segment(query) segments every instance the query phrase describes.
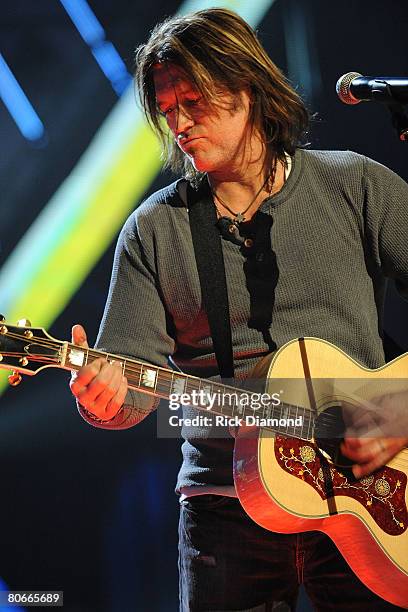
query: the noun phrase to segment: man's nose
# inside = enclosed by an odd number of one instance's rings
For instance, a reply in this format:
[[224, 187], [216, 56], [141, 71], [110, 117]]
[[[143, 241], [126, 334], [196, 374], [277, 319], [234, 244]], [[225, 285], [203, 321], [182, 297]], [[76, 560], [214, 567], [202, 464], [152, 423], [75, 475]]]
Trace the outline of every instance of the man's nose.
[[184, 105], [179, 105], [177, 110], [176, 117], [176, 122], [175, 129], [176, 135], [185, 132], [194, 125], [194, 121], [192, 115], [182, 106]]

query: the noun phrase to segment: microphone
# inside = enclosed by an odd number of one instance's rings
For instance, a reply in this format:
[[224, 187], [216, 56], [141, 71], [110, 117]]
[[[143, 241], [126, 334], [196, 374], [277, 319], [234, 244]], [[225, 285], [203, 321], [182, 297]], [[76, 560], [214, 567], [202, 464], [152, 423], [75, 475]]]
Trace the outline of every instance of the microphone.
[[357, 104], [362, 101], [375, 101], [389, 103], [408, 103], [408, 77], [377, 77], [363, 76], [356, 72], [350, 72], [340, 77], [336, 85], [336, 91], [338, 96], [343, 103], [351, 105]]

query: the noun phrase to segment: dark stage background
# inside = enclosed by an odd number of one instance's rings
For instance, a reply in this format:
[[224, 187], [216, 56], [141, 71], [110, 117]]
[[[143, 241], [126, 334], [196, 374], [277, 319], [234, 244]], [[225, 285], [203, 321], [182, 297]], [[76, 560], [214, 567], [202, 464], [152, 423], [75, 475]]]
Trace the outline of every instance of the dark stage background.
[[[68, 375], [49, 369], [36, 378], [26, 379], [15, 389], [8, 389], [0, 399], [0, 463], [1, 485], [0, 524], [0, 577], [10, 589], [64, 589], [66, 611], [126, 612], [132, 610], [171, 612], [177, 611], [177, 531], [178, 503], [173, 491], [179, 463], [179, 440], [157, 440], [154, 415], [136, 428], [122, 432], [107, 432], [90, 427], [79, 418], [68, 388]], [[23, 137], [4, 105], [0, 104], [0, 169], [1, 201], [0, 262], [4, 262], [45, 204], [72, 169], [118, 98], [58, 0], [2, 0], [0, 7], [0, 50], [48, 130], [46, 141], [32, 144]], [[311, 133], [312, 148], [356, 150], [383, 163], [407, 179], [408, 144], [399, 142], [384, 108], [373, 103], [347, 107], [338, 101], [334, 88], [339, 75], [352, 70], [368, 75], [403, 75], [408, 73], [408, 4], [405, 0], [386, 2], [378, 0], [276, 0], [259, 25], [260, 37], [272, 57], [307, 97], [310, 109], [317, 114]], [[145, 39], [155, 23], [179, 8], [174, 0], [144, 2], [125, 0], [88, 0], [91, 7], [131, 73], [133, 48]], [[72, 323], [83, 322], [92, 342], [95, 338], [108, 286], [114, 247], [113, 243], [49, 330], [55, 338], [69, 338]], [[391, 285], [387, 299], [385, 328], [401, 350], [408, 350], [407, 309]], [[162, 173], [148, 189], [148, 194], [169, 182], [172, 177]], [[298, 609], [308, 609], [304, 600]]]

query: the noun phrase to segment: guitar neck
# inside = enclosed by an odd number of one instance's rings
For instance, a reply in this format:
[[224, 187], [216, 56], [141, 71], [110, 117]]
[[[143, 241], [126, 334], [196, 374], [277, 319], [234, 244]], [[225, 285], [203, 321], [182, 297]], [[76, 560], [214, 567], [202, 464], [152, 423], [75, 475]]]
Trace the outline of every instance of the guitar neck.
[[68, 343], [63, 343], [61, 367], [72, 370], [78, 370], [82, 367], [101, 357], [109, 361], [118, 363], [121, 367], [130, 389], [155, 396], [175, 403], [193, 407], [201, 411], [221, 416], [232, 423], [238, 423], [246, 425], [257, 425], [270, 429], [274, 432], [307, 440], [311, 440], [314, 423], [314, 417], [310, 410], [303, 407], [283, 403], [276, 394], [269, 397], [266, 393], [262, 393], [246, 390], [149, 364], [136, 360], [92, 349], [87, 349]]
[[79, 346], [52, 338], [43, 328], [13, 326], [0, 322], [0, 369], [11, 369], [15, 371], [13, 377], [18, 381], [19, 373], [33, 375], [47, 367], [55, 367], [75, 371], [99, 358], [120, 364], [123, 374], [127, 379], [130, 389], [168, 400], [170, 408], [176, 409], [181, 405], [189, 406], [206, 413], [221, 416], [226, 425], [236, 425], [259, 426], [287, 436], [311, 440], [314, 427], [314, 414], [308, 408], [283, 403], [278, 393], [270, 395], [264, 391], [265, 384], [256, 384], [257, 392], [244, 388], [238, 388], [165, 368], [152, 365], [133, 359]]

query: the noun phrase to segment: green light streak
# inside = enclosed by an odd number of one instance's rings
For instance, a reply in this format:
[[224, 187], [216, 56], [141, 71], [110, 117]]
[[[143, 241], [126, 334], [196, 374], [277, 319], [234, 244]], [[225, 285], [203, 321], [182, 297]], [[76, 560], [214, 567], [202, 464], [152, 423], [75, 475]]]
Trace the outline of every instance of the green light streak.
[[[128, 214], [135, 208], [161, 168], [158, 143], [146, 124], [135, 102], [135, 95], [132, 86], [120, 99], [108, 116], [71, 173], [64, 181], [15, 248], [0, 270], [0, 310], [11, 323], [27, 316], [35, 326], [49, 327], [66, 306], [116, 235]], [[220, 3], [189, 0], [180, 7], [179, 14], [216, 6], [233, 9], [254, 27], [259, 23], [275, 0], [233, 0]], [[6, 377], [0, 376], [0, 390], [4, 385]]]

